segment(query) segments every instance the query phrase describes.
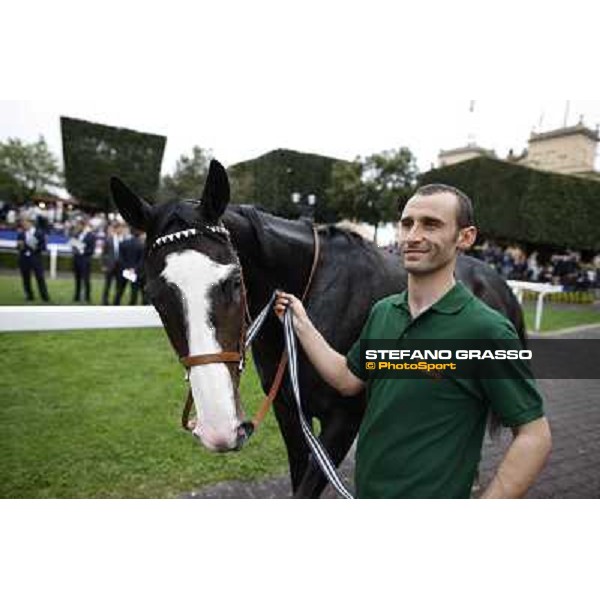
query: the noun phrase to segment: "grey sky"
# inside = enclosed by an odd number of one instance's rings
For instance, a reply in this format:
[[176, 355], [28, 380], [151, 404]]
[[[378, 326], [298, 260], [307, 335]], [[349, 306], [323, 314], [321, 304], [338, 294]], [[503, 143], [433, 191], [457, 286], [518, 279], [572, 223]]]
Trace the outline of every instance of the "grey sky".
[[[509, 149], [522, 150], [532, 129], [542, 121], [542, 130], [563, 125], [567, 101], [530, 101], [512, 105], [490, 100], [476, 100], [474, 112], [469, 113], [469, 99], [449, 101], [438, 107], [433, 103], [415, 103], [405, 100], [381, 110], [376, 114], [349, 114], [335, 108], [332, 104], [307, 109], [306, 118], [287, 118], [276, 106], [267, 103], [254, 112], [234, 115], [198, 112], [195, 107], [175, 103], [149, 102], [142, 106], [122, 101], [119, 106], [93, 101], [64, 99], [0, 101], [0, 138], [12, 136], [32, 141], [42, 133], [55, 153], [61, 154], [59, 115], [66, 115], [168, 136], [163, 172], [172, 170], [178, 155], [189, 152], [194, 144], [213, 149], [215, 157], [227, 164], [254, 157], [261, 153], [280, 147], [320, 153], [345, 159], [406, 144], [417, 156], [420, 168], [424, 170], [436, 159], [438, 151], [464, 145], [470, 139], [505, 156]], [[582, 113], [590, 127], [600, 122], [600, 102], [571, 100], [568, 123], [575, 124]]]
[[[3, 97], [24, 100], [0, 100], [0, 140], [13, 135], [31, 141], [43, 133], [54, 152], [61, 154], [59, 115], [64, 115], [168, 136], [163, 172], [171, 171], [179, 154], [188, 153], [194, 144], [210, 149], [226, 165], [281, 147], [347, 158], [406, 145], [416, 154], [420, 169], [427, 170], [440, 150], [464, 145], [472, 133], [476, 142], [505, 156], [510, 148], [521, 151], [543, 114], [543, 130], [563, 125], [566, 96], [590, 96], [597, 88], [585, 59], [595, 57], [595, 21], [573, 0], [567, 12], [563, 6], [545, 5], [542, 25], [538, 8], [529, 9], [526, 2], [504, 1], [501, 11], [485, 3], [461, 0], [451, 3], [424, 1], [409, 9], [402, 3], [381, 0], [277, 2], [267, 0], [203, 2], [68, 2], [61, 0], [51, 3], [23, 0], [9, 9], [11, 18], [0, 41], [3, 60]], [[569, 125], [583, 114], [588, 125], [600, 124], [600, 100], [571, 100]], [[563, 27], [570, 15], [578, 16], [576, 29]], [[476, 99], [474, 114], [468, 112], [471, 97]], [[457, 18], [463, 9], [469, 20]]]

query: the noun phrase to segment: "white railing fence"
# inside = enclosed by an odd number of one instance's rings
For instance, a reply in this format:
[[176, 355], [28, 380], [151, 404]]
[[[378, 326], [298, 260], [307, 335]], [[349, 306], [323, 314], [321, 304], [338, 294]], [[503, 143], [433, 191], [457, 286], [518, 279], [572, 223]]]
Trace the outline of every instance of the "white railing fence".
[[[153, 306], [42, 306], [0, 306], [0, 332], [37, 331], [60, 331], [70, 330], [161, 327], [162, 323]], [[529, 291], [537, 294], [534, 331], [540, 330], [542, 320], [544, 299], [549, 294], [563, 291], [563, 287], [554, 285], [511, 280], [507, 282], [518, 299], [522, 304], [524, 291]]]
[[523, 299], [523, 295], [526, 290], [537, 294], [535, 318], [535, 323], [534, 327], [535, 331], [540, 331], [543, 313], [543, 305], [545, 297], [551, 293], [563, 292], [562, 286], [540, 283], [522, 281], [510, 280], [506, 282], [511, 288], [513, 292], [522, 305]]
[[0, 332], [53, 331], [97, 329], [139, 328], [150, 327], [162, 327], [162, 323], [154, 307], [149, 306], [0, 306]]

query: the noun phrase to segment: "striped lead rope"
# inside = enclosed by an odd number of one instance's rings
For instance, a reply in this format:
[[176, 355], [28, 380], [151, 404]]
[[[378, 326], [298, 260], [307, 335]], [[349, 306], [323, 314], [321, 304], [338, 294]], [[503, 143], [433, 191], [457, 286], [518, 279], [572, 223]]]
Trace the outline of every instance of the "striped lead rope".
[[296, 341], [292, 322], [293, 318], [291, 311], [286, 310], [283, 323], [286, 348], [289, 357], [288, 368], [301, 425], [304, 435], [314, 457], [322, 471], [339, 495], [345, 499], [353, 499], [353, 497], [344, 485], [339, 476], [333, 463], [326, 450], [321, 443], [314, 435], [311, 428], [307, 422], [302, 409], [301, 402], [298, 379], [298, 371]]
[[[290, 310], [286, 310], [283, 321], [285, 344], [288, 356], [288, 369], [302, 430], [313, 456], [327, 479], [341, 497], [345, 499], [353, 499], [352, 495], [343, 484], [330, 457], [320, 441], [315, 437], [307, 421], [302, 409], [298, 378], [298, 369], [296, 339], [292, 320], [293, 316]], [[266, 319], [276, 299], [276, 292], [274, 292], [270, 300], [250, 326], [247, 332], [246, 347], [250, 345]]]
[[247, 349], [252, 343], [254, 339], [259, 332], [271, 309], [275, 301], [276, 297], [276, 292], [274, 292], [271, 297], [269, 301], [254, 320], [249, 327], [246, 333], [245, 349]]

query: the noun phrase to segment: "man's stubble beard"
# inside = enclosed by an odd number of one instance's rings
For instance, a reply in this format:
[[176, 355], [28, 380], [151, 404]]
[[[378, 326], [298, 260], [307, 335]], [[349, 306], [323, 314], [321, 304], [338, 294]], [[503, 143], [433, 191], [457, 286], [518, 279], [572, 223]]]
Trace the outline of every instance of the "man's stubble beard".
[[436, 263], [436, 259], [440, 254], [440, 247], [431, 244], [428, 253], [428, 258], [430, 257], [426, 264], [422, 265], [415, 264], [415, 265], [408, 264], [404, 255], [402, 253], [404, 269], [410, 274], [417, 277], [420, 276], [428, 276], [444, 269], [451, 263], [456, 261], [458, 254], [458, 252], [453, 253], [440, 263]]

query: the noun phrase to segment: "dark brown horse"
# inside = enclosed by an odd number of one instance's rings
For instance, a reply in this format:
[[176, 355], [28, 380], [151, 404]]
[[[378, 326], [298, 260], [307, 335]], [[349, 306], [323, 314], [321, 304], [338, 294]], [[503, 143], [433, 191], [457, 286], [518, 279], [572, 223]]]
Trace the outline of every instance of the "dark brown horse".
[[[229, 186], [226, 172], [220, 164], [213, 160], [201, 199], [151, 206], [114, 178], [111, 183], [113, 197], [123, 216], [131, 225], [147, 231], [146, 273], [148, 294], [163, 320], [168, 336], [180, 357], [238, 351], [244, 314], [241, 278], [243, 272], [250, 315], [254, 318], [278, 288], [300, 296], [308, 280], [314, 253], [314, 239], [311, 225], [305, 221], [292, 221], [276, 217], [249, 206], [229, 206]], [[349, 232], [330, 225], [317, 228], [322, 252], [305, 306], [312, 320], [331, 345], [344, 354], [358, 336], [373, 303], [380, 298], [406, 288], [406, 275], [398, 257], [380, 251], [376, 246]], [[240, 448], [245, 432], [238, 393], [239, 376], [236, 363], [215, 362], [190, 368], [190, 382], [198, 417], [194, 433], [208, 449], [222, 451]], [[320, 422], [320, 439], [337, 465], [342, 461], [356, 436], [365, 408], [365, 397], [343, 398], [320, 378], [301, 352], [299, 359], [300, 389], [306, 416]], [[274, 403], [274, 411], [287, 449], [293, 493], [297, 497], [319, 497], [326, 480], [311, 457], [302, 433], [287, 376]], [[521, 308], [505, 282], [484, 263], [463, 255], [458, 261], [456, 274], [477, 296], [510, 319], [523, 339], [524, 326]], [[272, 313], [253, 346], [253, 355], [264, 391], [270, 389], [283, 348], [282, 326]]]

